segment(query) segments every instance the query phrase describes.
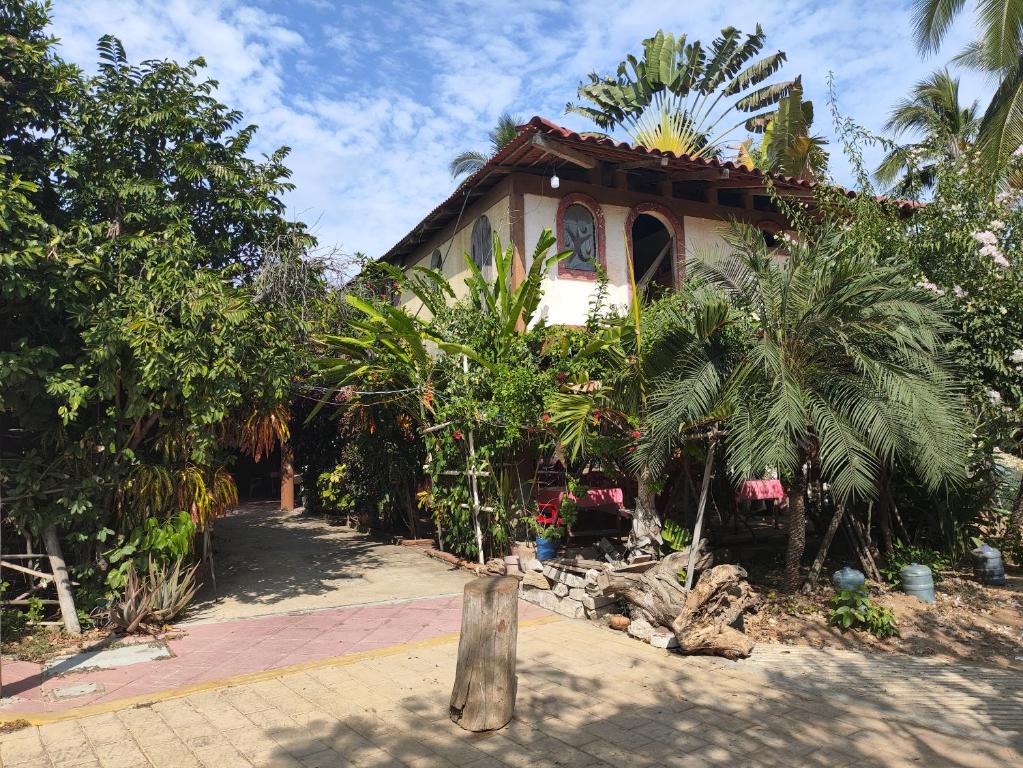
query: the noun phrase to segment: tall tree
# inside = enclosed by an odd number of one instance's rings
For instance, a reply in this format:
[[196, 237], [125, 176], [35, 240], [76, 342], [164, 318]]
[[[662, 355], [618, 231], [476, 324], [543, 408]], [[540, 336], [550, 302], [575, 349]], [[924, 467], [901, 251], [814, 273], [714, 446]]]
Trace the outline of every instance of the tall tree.
[[475, 150], [467, 150], [460, 153], [451, 161], [449, 168], [453, 178], [472, 174], [479, 170], [490, 158], [517, 136], [517, 126], [520, 120], [507, 112], [503, 112], [500, 116], [496, 125], [488, 133], [490, 145], [490, 153], [485, 153]]
[[[995, 167], [1004, 167], [1023, 144], [1023, 0], [977, 0], [975, 7], [977, 37], [958, 58], [959, 62], [992, 74], [998, 79], [998, 87], [986, 109], [979, 127], [979, 140], [985, 154]], [[967, 0], [915, 0], [914, 31], [918, 47], [922, 52], [931, 53], [938, 50], [953, 21], [965, 8]]]
[[240, 446], [259, 456], [286, 432], [283, 413], [301, 357], [302, 321], [274, 298], [258, 299], [252, 284], [265, 251], [276, 248], [295, 261], [312, 241], [301, 226], [287, 221], [280, 195], [289, 188], [284, 148], [257, 162], [247, 155], [255, 126], [240, 126], [241, 115], [213, 98], [214, 82], [201, 79], [202, 61], [130, 63], [117, 39], [101, 39], [99, 74], [86, 78], [53, 55], [53, 39], [47, 36], [48, 5], [18, 0], [0, 10], [4, 99], [0, 112], [3, 227], [0, 231], [0, 426], [6, 518], [31, 534], [55, 522], [75, 546], [71, 555], [86, 570], [106, 539], [147, 519], [187, 510], [201, 523], [233, 498], [233, 486], [223, 469], [229, 446]]
[[976, 141], [980, 123], [977, 102], [965, 106], [960, 103], [960, 80], [945, 69], [935, 72], [914, 86], [910, 95], [896, 104], [885, 126], [886, 130], [899, 137], [908, 132], [918, 139], [910, 144], [894, 147], [884, 158], [875, 173], [878, 182], [904, 193], [916, 189], [927, 189], [933, 186], [937, 178], [938, 167], [942, 162], [958, 160]]
[[[605, 131], [621, 126], [636, 144], [681, 155], [714, 157], [720, 153], [729, 134], [743, 126], [752, 131], [772, 116], [774, 106], [797, 81], [766, 82], [784, 63], [786, 56], [780, 51], [756, 59], [766, 43], [766, 36], [758, 24], [755, 33], [747, 35], [732, 27], [725, 28], [710, 46], [659, 30], [654, 36], [643, 41], [642, 58], [630, 55], [620, 63], [614, 76], [589, 75], [589, 81], [579, 84], [578, 98], [589, 105], [569, 103], [566, 110], [587, 116]], [[734, 123], [736, 112], [748, 115]]]
[[[790, 243], [786, 261], [779, 265], [757, 231], [736, 225], [725, 235], [735, 254], [724, 262], [699, 266], [697, 271], [728, 295], [736, 308], [753, 318], [741, 358], [729, 375], [724, 396], [728, 403], [726, 456], [736, 479], [752, 478], [773, 467], [789, 479], [789, 533], [785, 571], [785, 588], [794, 592], [800, 585], [800, 565], [805, 546], [807, 490], [813, 476], [827, 482], [838, 503], [873, 495], [879, 470], [897, 462], [915, 471], [932, 488], [963, 473], [967, 447], [959, 391], [943, 360], [943, 337], [949, 330], [934, 294], [916, 286], [905, 268], [880, 266], [869, 254], [847, 248], [840, 229], [828, 227]], [[670, 434], [679, 423], [669, 407], [651, 414], [651, 435]]]
[[752, 138], [740, 144], [739, 161], [749, 167], [783, 174], [802, 179], [817, 179], [826, 171], [828, 157], [823, 136], [811, 135], [814, 117], [813, 102], [803, 99], [802, 79], [797, 77], [788, 94], [778, 102], [777, 110], [770, 118], [758, 120], [753, 127], [763, 133], [759, 145], [754, 146]]

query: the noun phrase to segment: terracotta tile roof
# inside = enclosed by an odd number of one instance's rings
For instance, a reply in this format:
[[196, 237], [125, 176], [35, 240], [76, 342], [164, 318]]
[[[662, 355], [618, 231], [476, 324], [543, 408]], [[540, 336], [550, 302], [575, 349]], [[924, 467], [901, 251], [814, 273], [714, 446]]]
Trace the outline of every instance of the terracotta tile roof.
[[[661, 160], [660, 167], [667, 171], [695, 173], [709, 169], [728, 170], [728, 178], [767, 183], [768, 178], [782, 192], [788, 191], [805, 196], [818, 182], [750, 168], [732, 161], [695, 157], [636, 146], [599, 135], [583, 134], [567, 129], [536, 115], [525, 124], [518, 126], [518, 135], [494, 155], [476, 172], [461, 182], [451, 195], [428, 214], [380, 259], [389, 261], [404, 256], [439, 230], [458, 219], [473, 199], [482, 195], [507, 174], [519, 168], [542, 165], [550, 162], [548, 152], [532, 143], [533, 136], [551, 137], [564, 145], [599, 160], [622, 163], [648, 158]], [[894, 202], [906, 211], [920, 204], [899, 200]], [[846, 195], [855, 196], [854, 192], [846, 190]]]

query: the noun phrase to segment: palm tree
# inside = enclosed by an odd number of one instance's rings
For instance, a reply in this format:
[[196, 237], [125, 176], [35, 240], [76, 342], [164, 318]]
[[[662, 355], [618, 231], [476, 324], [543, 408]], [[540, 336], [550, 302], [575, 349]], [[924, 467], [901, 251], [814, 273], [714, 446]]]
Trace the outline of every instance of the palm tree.
[[[917, 286], [901, 267], [879, 266], [869, 258], [847, 248], [837, 227], [793, 243], [783, 265], [774, 260], [759, 231], [735, 224], [724, 236], [735, 253], [725, 262], [693, 265], [693, 271], [727, 294], [735, 308], [753, 318], [741, 357], [728, 374], [721, 401], [728, 405], [726, 456], [735, 479], [755, 477], [771, 467], [789, 478], [789, 531], [784, 586], [794, 592], [799, 586], [799, 568], [805, 546], [806, 496], [811, 476], [828, 483], [838, 504], [873, 495], [879, 471], [897, 463], [914, 470], [930, 488], [962, 475], [967, 447], [959, 391], [942, 360], [943, 336], [948, 330], [933, 294]], [[673, 409], [670, 384], [659, 393], [653, 393], [648, 432], [654, 442], [676, 433], [684, 421]]]
[[980, 124], [977, 101], [965, 107], [960, 103], [959, 94], [960, 81], [945, 69], [936, 71], [913, 87], [911, 95], [896, 104], [885, 126], [886, 130], [898, 136], [908, 132], [918, 134], [919, 140], [910, 144], [893, 148], [882, 161], [874, 175], [880, 183], [891, 186], [902, 193], [919, 188], [927, 189], [935, 184], [938, 167], [944, 161], [959, 159], [976, 141]]
[[[1023, 143], [1023, 0], [978, 0], [976, 7], [978, 37], [957, 59], [960, 63], [988, 72], [997, 78], [999, 84], [984, 114], [979, 127], [980, 145], [996, 169], [1005, 166]], [[918, 48], [925, 53], [937, 51], [955, 17], [965, 8], [965, 0], [915, 0], [914, 29]]]
[[[681, 155], [714, 157], [719, 154], [727, 135], [744, 125], [750, 130], [773, 115], [772, 107], [787, 94], [794, 81], [763, 84], [779, 70], [787, 57], [781, 51], [756, 59], [765, 44], [765, 35], [758, 24], [754, 34], [745, 36], [733, 27], [725, 28], [706, 50], [699, 41], [688, 42], [685, 35], [676, 37], [660, 30], [652, 37], [643, 41], [643, 55], [640, 60], [630, 54], [618, 67], [614, 77], [589, 74], [589, 82], [580, 83], [577, 96], [592, 106], [568, 104], [566, 109], [589, 118], [605, 131], [621, 126], [636, 144]], [[735, 124], [730, 124], [736, 112], [748, 114]]]
[[801, 78], [797, 77], [787, 95], [779, 101], [776, 112], [767, 120], [758, 120], [753, 129], [763, 133], [759, 146], [754, 146], [751, 138], [740, 144], [738, 161], [750, 168], [780, 173], [802, 179], [818, 179], [827, 167], [828, 155], [824, 148], [826, 141], [822, 136], [810, 136], [814, 117], [813, 103], [802, 99], [803, 92]]
[[496, 125], [488, 134], [491, 147], [490, 153], [486, 154], [475, 150], [467, 150], [460, 153], [450, 162], [449, 168], [453, 178], [472, 174], [479, 170], [489, 159], [506, 145], [518, 134], [517, 127], [520, 121], [507, 112], [503, 112], [500, 116]]

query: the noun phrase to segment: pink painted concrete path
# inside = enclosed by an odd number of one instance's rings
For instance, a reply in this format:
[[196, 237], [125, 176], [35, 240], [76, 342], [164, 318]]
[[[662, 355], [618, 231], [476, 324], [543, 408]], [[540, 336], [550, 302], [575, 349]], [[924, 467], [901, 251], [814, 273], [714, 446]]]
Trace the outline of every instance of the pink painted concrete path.
[[[5, 660], [3, 664], [3, 696], [16, 699], [0, 707], [0, 715], [64, 711], [88, 705], [153, 694], [161, 691], [304, 663], [384, 648], [459, 632], [462, 596], [449, 596], [387, 603], [326, 609], [313, 612], [179, 626], [177, 638], [165, 640], [173, 657], [112, 669], [76, 672], [43, 680], [41, 664]], [[103, 686], [98, 692], [65, 699], [56, 698], [54, 690], [92, 683]], [[547, 611], [520, 600], [519, 615], [522, 620], [549, 615]]]

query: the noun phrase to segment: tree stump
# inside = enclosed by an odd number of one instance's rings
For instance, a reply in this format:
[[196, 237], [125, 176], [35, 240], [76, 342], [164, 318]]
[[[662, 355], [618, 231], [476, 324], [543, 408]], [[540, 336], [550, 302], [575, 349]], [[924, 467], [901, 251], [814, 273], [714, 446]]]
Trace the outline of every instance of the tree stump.
[[516, 664], [518, 580], [513, 577], [480, 577], [467, 584], [464, 589], [462, 622], [455, 680], [450, 702], [450, 718], [465, 730], [476, 732], [499, 729], [509, 722], [513, 713], [517, 689]]

